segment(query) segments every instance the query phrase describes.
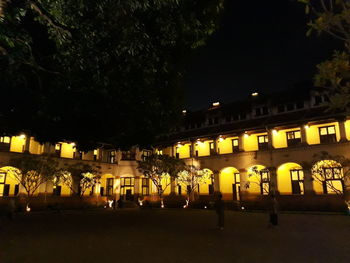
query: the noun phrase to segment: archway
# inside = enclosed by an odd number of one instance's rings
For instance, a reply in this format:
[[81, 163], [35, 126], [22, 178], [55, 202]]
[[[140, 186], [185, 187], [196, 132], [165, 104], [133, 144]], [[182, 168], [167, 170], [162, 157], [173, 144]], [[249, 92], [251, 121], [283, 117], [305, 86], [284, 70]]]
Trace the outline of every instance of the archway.
[[250, 193], [255, 194], [268, 195], [270, 191], [270, 175], [268, 169], [263, 165], [258, 165], [260, 164], [249, 167], [248, 172], [247, 171], [248, 176], [246, 185], [244, 186], [247, 190]]
[[20, 170], [16, 168], [11, 166], [0, 167], [0, 196], [17, 196], [19, 193], [20, 183], [20, 173], [15, 171], [19, 171]]
[[344, 179], [342, 165], [334, 160], [321, 160], [314, 164], [311, 170], [312, 175], [313, 179], [313, 185], [314, 189], [317, 194], [342, 194], [344, 189]]
[[240, 200], [240, 192], [241, 188], [240, 181], [240, 175], [238, 169], [234, 167], [226, 167], [221, 170], [219, 176], [220, 187], [220, 191], [225, 199], [236, 200]]
[[[58, 196], [68, 196], [72, 195], [74, 187], [73, 180], [71, 173], [67, 171], [63, 171], [60, 176], [61, 177], [55, 177], [53, 180], [53, 185], [52, 187], [53, 191], [53, 195]], [[78, 190], [77, 188], [76, 191]]]
[[207, 168], [203, 168], [205, 169], [202, 169], [204, 174], [208, 175], [208, 176], [199, 186], [199, 194], [202, 195], [207, 195], [212, 194], [214, 193], [213, 178], [213, 171]]
[[291, 162], [287, 163], [285, 163], [279, 166], [277, 170], [277, 188], [280, 194], [290, 195], [291, 194], [304, 194], [304, 174], [302, 168], [299, 164]]

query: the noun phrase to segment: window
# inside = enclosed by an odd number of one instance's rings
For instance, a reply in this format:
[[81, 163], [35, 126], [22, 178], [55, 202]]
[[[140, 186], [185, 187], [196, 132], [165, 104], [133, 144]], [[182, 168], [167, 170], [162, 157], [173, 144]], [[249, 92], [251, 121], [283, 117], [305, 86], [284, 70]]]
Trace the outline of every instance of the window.
[[55, 145], [55, 155], [58, 157], [62, 156], [61, 155], [61, 149], [62, 145], [59, 143]]
[[304, 107], [304, 101], [298, 101], [296, 104], [296, 108], [299, 109], [305, 108]]
[[109, 157], [109, 163], [115, 163], [116, 161], [116, 152], [114, 151], [110, 151], [109, 154], [108, 159]]
[[214, 119], [210, 118], [208, 120], [208, 125], [213, 125], [213, 120]]
[[210, 142], [209, 144], [210, 148], [210, 155], [215, 155], [216, 153], [215, 149], [215, 145], [214, 142]]
[[218, 124], [219, 123], [219, 119], [220, 118], [216, 117], [214, 119], [214, 124]]
[[324, 177], [323, 188], [324, 194], [329, 194], [336, 193], [336, 190], [342, 192], [343, 192], [344, 187], [342, 177], [343, 179], [342, 173], [342, 169], [339, 167], [326, 167], [328, 168], [323, 168]]
[[227, 122], [231, 122], [231, 117], [232, 119], [231, 115], [226, 115], [225, 120]]
[[255, 111], [255, 116], [260, 116], [261, 114], [261, 109], [260, 108], [256, 108]]
[[148, 178], [142, 178], [142, 195], [144, 196], [148, 196], [149, 194], [149, 182], [150, 182]]
[[240, 200], [240, 175], [239, 173], [235, 173], [234, 176], [234, 182], [232, 186], [233, 192], [233, 200]]
[[10, 185], [8, 184], [4, 184], [3, 192], [3, 196], [8, 197], [10, 192]]
[[295, 131], [286, 132], [287, 139], [287, 143], [288, 147], [295, 146], [301, 144], [301, 131], [299, 130]]
[[122, 178], [121, 179], [121, 195], [126, 197], [124, 198], [127, 200], [133, 201], [134, 185], [134, 178], [132, 177], [124, 177]]
[[14, 196], [17, 196], [19, 193], [19, 184], [16, 184], [15, 187], [14, 192]]
[[6, 136], [2, 137], [0, 137], [0, 143], [4, 143], [9, 144], [10, 142], [10, 137]]
[[175, 150], [175, 156], [178, 160], [180, 158], [179, 147], [176, 147]]
[[95, 149], [93, 153], [94, 157], [94, 160], [95, 162], [98, 158], [97, 159], [98, 153], [97, 149], [96, 151]]
[[268, 107], [263, 107], [262, 110], [262, 115], [268, 115]]
[[106, 195], [108, 196], [112, 196], [113, 194], [113, 189], [114, 179], [112, 178], [107, 178], [106, 181]]
[[135, 160], [136, 156], [136, 153], [134, 151], [130, 151], [130, 150], [128, 151], [123, 151], [122, 154], [122, 160]]
[[238, 152], [239, 150], [239, 140], [237, 139], [232, 139], [232, 152]]
[[266, 135], [260, 135], [262, 136], [258, 136], [258, 144], [259, 150], [264, 150], [268, 149], [268, 136]]
[[303, 194], [304, 192], [304, 177], [303, 170], [299, 169], [292, 169], [294, 170], [290, 170], [291, 179], [292, 193], [293, 194]]
[[264, 195], [268, 195], [269, 193], [269, 187], [270, 181], [269, 172], [266, 170], [262, 170], [261, 172], [260, 170], [261, 182], [260, 186], [261, 194]]
[[246, 118], [246, 113], [242, 113], [239, 115], [240, 119], [241, 120], [245, 120]]
[[288, 105], [287, 103], [286, 109], [287, 107], [287, 111], [291, 111], [294, 110], [294, 104], [290, 103]]
[[285, 106], [283, 105], [278, 105], [277, 108], [277, 112], [280, 113], [284, 112], [285, 110]]
[[100, 195], [103, 196], [104, 196], [105, 192], [104, 194], [104, 187], [100, 187]]
[[178, 195], [181, 195], [182, 194], [182, 190], [181, 185], [178, 185]]
[[315, 105], [314, 103], [315, 106], [320, 105], [323, 101], [322, 100], [322, 96], [318, 95], [317, 95], [314, 97], [315, 101]]
[[319, 130], [320, 138], [320, 142], [323, 143], [329, 143], [336, 142], [336, 132], [334, 124], [333, 126], [320, 127]]

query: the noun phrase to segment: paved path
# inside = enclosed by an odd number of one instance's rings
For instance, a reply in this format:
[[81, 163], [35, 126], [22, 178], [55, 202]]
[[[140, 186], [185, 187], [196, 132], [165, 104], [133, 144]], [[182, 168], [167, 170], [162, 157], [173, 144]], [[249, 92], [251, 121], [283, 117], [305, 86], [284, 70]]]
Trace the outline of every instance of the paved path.
[[24, 215], [18, 215], [13, 222], [4, 222], [0, 234], [0, 263], [17, 262], [23, 263], [30, 262], [62, 262], [66, 263], [75, 262], [92, 262], [96, 263], [107, 262], [127, 263], [132, 262], [162, 262], [166, 263], [179, 262], [313, 262], [350, 262], [350, 217], [339, 215], [322, 215], [284, 214], [280, 215], [280, 225], [276, 228], [267, 228], [267, 215], [263, 213], [231, 212], [226, 212], [226, 226], [224, 231], [215, 230], [216, 217], [214, 211], [204, 210], [154, 210], [90, 211], [72, 211], [61, 214], [47, 213], [32, 213]]

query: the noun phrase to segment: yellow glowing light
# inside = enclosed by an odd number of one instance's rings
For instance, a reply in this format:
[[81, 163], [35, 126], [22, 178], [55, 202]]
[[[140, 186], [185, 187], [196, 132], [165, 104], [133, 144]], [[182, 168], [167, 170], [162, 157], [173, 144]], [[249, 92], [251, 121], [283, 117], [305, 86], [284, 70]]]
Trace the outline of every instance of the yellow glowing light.
[[260, 94], [257, 92], [253, 92], [251, 95], [254, 97], [258, 96]]
[[76, 143], [71, 143], [71, 147], [72, 145], [74, 148], [75, 144]]
[[224, 140], [224, 139], [220, 134], [219, 138], [219, 142], [225, 141]]
[[185, 114], [187, 113], [187, 110], [182, 110], [182, 113]]
[[21, 134], [19, 137], [22, 139], [25, 139], [26, 137], [26, 135], [25, 134]]
[[277, 134], [278, 132], [278, 131], [274, 129], [272, 130], [273, 134]]
[[220, 102], [215, 102], [211, 104], [214, 106], [215, 107], [220, 106]]
[[309, 129], [309, 125], [305, 125], [304, 127], [305, 129]]
[[245, 139], [246, 138], [250, 137], [249, 136], [249, 135], [246, 131], [244, 134]]
[[97, 150], [94, 150], [94, 155], [97, 155]]
[[31, 211], [31, 209], [27, 204], [26, 209], [26, 211], [29, 212]]

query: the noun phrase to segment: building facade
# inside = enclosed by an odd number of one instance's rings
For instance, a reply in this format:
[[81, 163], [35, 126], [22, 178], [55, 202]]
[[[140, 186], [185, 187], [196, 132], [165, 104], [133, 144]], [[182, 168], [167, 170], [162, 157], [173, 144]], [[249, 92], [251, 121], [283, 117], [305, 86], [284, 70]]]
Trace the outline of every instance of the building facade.
[[[335, 210], [344, 205], [343, 199], [349, 185], [343, 176], [348, 174], [349, 168], [346, 160], [350, 158], [350, 120], [344, 114], [328, 112], [324, 104], [328, 99], [325, 93], [315, 90], [305, 89], [299, 92], [292, 91], [264, 96], [254, 92], [248, 100], [224, 105], [215, 102], [207, 109], [194, 112], [183, 112], [183, 123], [167, 137], [162, 139], [153, 150], [155, 154], [166, 154], [183, 160], [188, 164], [211, 172], [212, 178], [198, 187], [197, 194], [199, 198], [208, 198], [216, 192], [221, 192], [225, 201], [240, 206], [250, 203], [263, 203], [269, 193], [276, 194], [287, 209], [327, 209]], [[85, 192], [85, 197], [108, 199], [121, 198], [129, 200], [156, 199], [157, 190], [150, 180], [142, 175], [137, 168], [137, 161], [148, 155], [151, 151], [141, 151], [136, 147], [127, 152], [111, 149], [104, 145], [97, 149], [86, 153], [78, 152], [73, 142], [60, 142], [55, 145], [37, 143], [34, 138], [21, 134], [13, 137], [4, 136], [0, 137], [0, 197], [15, 196], [25, 192], [22, 186], [12, 177], [8, 166], [10, 159], [26, 154], [38, 155], [45, 154], [55, 155], [62, 169], [66, 166], [75, 163], [83, 163], [100, 167], [101, 179], [95, 187]], [[38, 188], [37, 195], [68, 197], [72, 195], [72, 191], [65, 185], [57, 185], [49, 182]], [[186, 195], [186, 189], [182, 189], [180, 184], [174, 180], [165, 190], [165, 195]], [[315, 173], [321, 173], [325, 181], [315, 180]]]

